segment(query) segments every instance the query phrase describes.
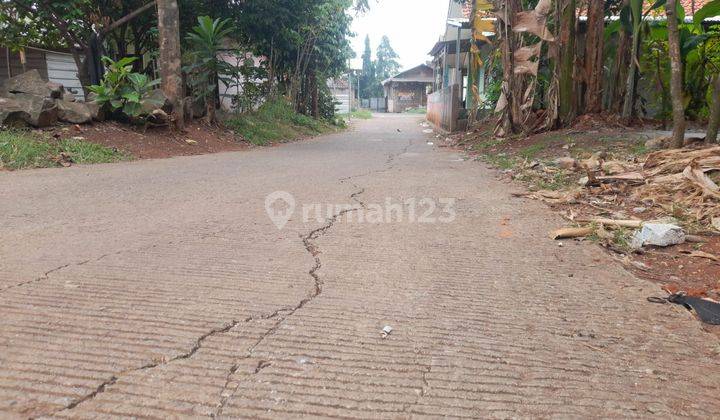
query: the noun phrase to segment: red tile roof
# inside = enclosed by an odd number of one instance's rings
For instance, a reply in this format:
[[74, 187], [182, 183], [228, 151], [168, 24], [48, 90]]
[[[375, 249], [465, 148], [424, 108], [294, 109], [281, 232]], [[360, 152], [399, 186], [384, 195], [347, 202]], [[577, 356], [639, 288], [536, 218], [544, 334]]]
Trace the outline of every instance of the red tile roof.
[[680, 0], [685, 10], [686, 16], [691, 16], [699, 10], [706, 4], [711, 0]]

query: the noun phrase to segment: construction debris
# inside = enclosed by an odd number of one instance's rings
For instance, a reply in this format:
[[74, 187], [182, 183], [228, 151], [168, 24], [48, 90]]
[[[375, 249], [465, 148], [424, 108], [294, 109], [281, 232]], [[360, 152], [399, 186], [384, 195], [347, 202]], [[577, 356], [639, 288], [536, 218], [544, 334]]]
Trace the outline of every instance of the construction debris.
[[632, 246], [635, 250], [647, 245], [665, 247], [684, 243], [686, 239], [684, 230], [680, 227], [672, 224], [652, 223], [647, 223], [642, 225], [642, 229], [637, 231], [633, 239]]
[[551, 233], [550, 237], [554, 240], [576, 238], [589, 236], [594, 233], [595, 229], [591, 227], [581, 227], [577, 228], [565, 228], [559, 229]]
[[702, 251], [686, 251], [688, 252], [683, 252], [691, 257], [708, 259], [714, 261], [720, 261], [720, 257], [716, 255], [712, 254]]
[[391, 333], [393, 330], [393, 329], [390, 325], [386, 326], [382, 329], [381, 337], [384, 339], [388, 337]]

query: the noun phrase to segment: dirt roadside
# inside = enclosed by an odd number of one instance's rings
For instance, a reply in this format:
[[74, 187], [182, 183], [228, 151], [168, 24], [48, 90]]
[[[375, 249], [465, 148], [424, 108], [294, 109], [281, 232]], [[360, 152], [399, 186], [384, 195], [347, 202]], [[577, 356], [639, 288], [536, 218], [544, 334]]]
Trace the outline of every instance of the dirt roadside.
[[[639, 277], [659, 284], [658, 296], [665, 296], [669, 293], [684, 292], [689, 295], [720, 301], [720, 233], [700, 220], [701, 206], [714, 206], [713, 202], [704, 198], [693, 205], [681, 205], [681, 201], [690, 192], [681, 190], [667, 200], [649, 199], [645, 192], [638, 193], [639, 183], [619, 182], [586, 185], [587, 168], [585, 162], [599, 161], [597, 174], [624, 173], [641, 168], [652, 152], [645, 144], [654, 137], [646, 127], [630, 128], [604, 121], [582, 120], [572, 128], [530, 136], [503, 140], [493, 139], [491, 127], [480, 127], [470, 132], [449, 136], [439, 136], [438, 142], [441, 147], [451, 147], [465, 152], [469, 158], [484, 161], [497, 170], [498, 178], [511, 182], [521, 183], [527, 190], [526, 198], [543, 201], [552, 209], [565, 217], [567, 225], [547, 227], [549, 235], [556, 228], [586, 226], [577, 221], [598, 218], [645, 221], [662, 220], [679, 225], [689, 234], [693, 235], [693, 241], [669, 247], [646, 247], [635, 251], [630, 245], [635, 229], [600, 226], [591, 235], [563, 241], [594, 241]], [[706, 150], [710, 145], [690, 144], [687, 150]], [[720, 327], [708, 326], [708, 330], [720, 334]], [[612, 165], [621, 167], [614, 172], [607, 167]], [[712, 171], [711, 177], [717, 176], [717, 171]]]

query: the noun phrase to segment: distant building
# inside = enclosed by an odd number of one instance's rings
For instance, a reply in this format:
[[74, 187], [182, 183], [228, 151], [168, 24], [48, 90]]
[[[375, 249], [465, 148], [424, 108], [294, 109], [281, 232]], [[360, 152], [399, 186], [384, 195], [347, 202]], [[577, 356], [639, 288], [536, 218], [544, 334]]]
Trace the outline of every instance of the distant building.
[[352, 104], [352, 100], [354, 96], [353, 85], [351, 84], [349, 75], [342, 75], [342, 76], [328, 80], [327, 84], [336, 103], [335, 112], [341, 114], [346, 114], [351, 112]]
[[394, 113], [400, 113], [412, 108], [421, 108], [427, 106], [427, 95], [428, 91], [432, 86], [434, 81], [433, 74], [433, 68], [423, 64], [403, 72], [382, 82], [387, 103], [387, 112]]

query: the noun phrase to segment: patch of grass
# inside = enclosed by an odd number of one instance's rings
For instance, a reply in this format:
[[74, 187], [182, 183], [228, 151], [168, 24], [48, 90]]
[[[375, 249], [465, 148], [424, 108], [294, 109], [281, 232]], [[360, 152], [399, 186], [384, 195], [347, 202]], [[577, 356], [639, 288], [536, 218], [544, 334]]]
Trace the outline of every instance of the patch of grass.
[[565, 172], [561, 171], [553, 174], [548, 178], [540, 178], [536, 183], [537, 187], [541, 189], [554, 191], [563, 189], [569, 186], [572, 182]]
[[57, 158], [61, 153], [68, 155], [73, 162], [81, 164], [100, 163], [109, 163], [129, 159], [127, 155], [100, 145], [80, 140], [63, 140], [58, 142], [23, 131], [7, 130], [9, 131], [0, 131], [0, 167], [14, 170], [29, 168], [53, 167], [59, 165]]
[[630, 153], [635, 156], [640, 156], [644, 155], [648, 153], [648, 150], [644, 142], [641, 141], [636, 143], [632, 145], [630, 149]]
[[405, 113], [410, 114], [420, 114], [424, 115], [427, 113], [427, 109], [423, 107], [420, 107], [416, 108], [411, 108], [405, 111]]
[[482, 142], [474, 143], [472, 146], [475, 151], [484, 151], [491, 148], [501, 145], [503, 143], [503, 139], [499, 138], [498, 139], [492, 138]]
[[224, 123], [237, 134], [241, 136], [249, 142], [256, 145], [265, 145], [275, 142], [280, 142], [293, 140], [303, 136], [320, 134], [326, 132], [332, 131], [331, 124], [325, 121], [312, 118], [295, 112], [290, 103], [283, 99], [279, 99], [265, 102], [257, 111], [229, 119]]
[[624, 228], [620, 228], [615, 230], [613, 234], [613, 242], [617, 247], [626, 252], [632, 251], [631, 245], [633, 236], [633, 232], [628, 229]]
[[545, 149], [545, 144], [541, 143], [536, 143], [524, 148], [518, 152], [518, 155], [525, 159], [530, 160], [536, 157], [539, 153]]
[[341, 116], [343, 117], [361, 119], [371, 119], [372, 117], [372, 112], [369, 110], [365, 109], [361, 109], [349, 113], [347, 114], [342, 114]]
[[515, 167], [515, 160], [507, 155], [501, 154], [493, 155], [495, 154], [488, 154], [484, 156], [488, 163], [502, 170], [511, 169]]
[[103, 163], [110, 163], [129, 159], [129, 156], [115, 150], [93, 143], [80, 140], [67, 139], [59, 142], [60, 151], [67, 153], [71, 157], [73, 162], [80, 164]]

